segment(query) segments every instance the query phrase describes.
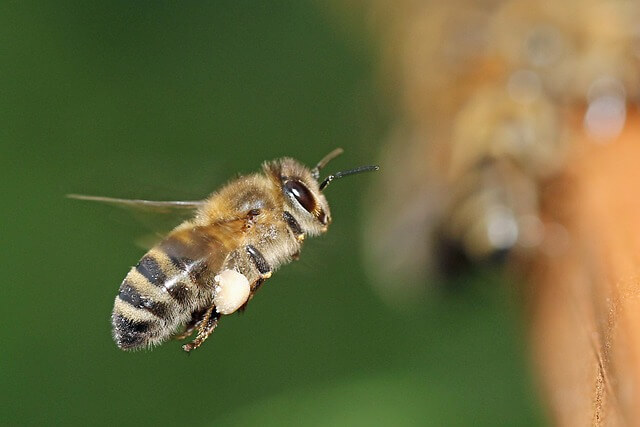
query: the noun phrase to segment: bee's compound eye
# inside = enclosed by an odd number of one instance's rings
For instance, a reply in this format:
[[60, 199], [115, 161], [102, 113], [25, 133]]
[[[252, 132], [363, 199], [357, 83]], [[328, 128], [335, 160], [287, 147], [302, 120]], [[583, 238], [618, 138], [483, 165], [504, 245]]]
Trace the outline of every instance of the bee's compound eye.
[[225, 270], [216, 275], [214, 279], [216, 283], [215, 289], [214, 302], [217, 312], [224, 315], [231, 314], [239, 309], [248, 299], [250, 292], [250, 287], [248, 279], [242, 274], [234, 270]]
[[316, 206], [315, 199], [307, 187], [299, 181], [295, 180], [289, 180], [284, 183], [284, 189], [287, 194], [291, 194], [300, 204], [303, 208], [309, 212], [313, 212]]

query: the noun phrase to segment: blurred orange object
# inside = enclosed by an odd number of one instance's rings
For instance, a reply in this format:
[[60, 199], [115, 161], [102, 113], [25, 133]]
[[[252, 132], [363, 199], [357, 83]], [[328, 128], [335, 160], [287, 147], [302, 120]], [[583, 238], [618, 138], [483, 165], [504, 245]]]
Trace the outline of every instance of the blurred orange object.
[[[583, 133], [583, 143], [574, 145], [564, 175], [549, 193], [547, 202], [543, 207], [543, 217], [563, 223], [568, 230], [570, 242], [564, 252], [555, 256], [539, 256], [533, 260], [530, 279], [532, 286], [532, 330], [536, 359], [547, 399], [555, 419], [562, 425], [640, 425], [640, 280], [640, 129], [640, 115], [633, 113], [619, 138], [606, 144], [595, 144]], [[562, 195], [552, 194], [559, 189]]]
[[640, 196], [635, 189], [640, 180], [640, 25], [640, 3], [636, 0], [472, 0], [371, 2], [365, 2], [381, 46], [381, 75], [398, 114], [381, 158], [382, 172], [370, 198], [365, 236], [372, 281], [385, 301], [405, 306], [418, 300], [442, 276], [458, 267], [452, 259], [480, 265], [498, 256], [504, 257], [530, 298], [533, 343], [543, 390], [554, 420], [561, 425], [640, 425], [640, 323], [640, 231]]

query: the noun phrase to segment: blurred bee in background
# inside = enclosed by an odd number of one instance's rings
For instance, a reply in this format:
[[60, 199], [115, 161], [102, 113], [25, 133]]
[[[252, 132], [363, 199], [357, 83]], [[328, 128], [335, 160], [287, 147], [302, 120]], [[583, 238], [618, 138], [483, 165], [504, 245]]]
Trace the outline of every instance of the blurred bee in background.
[[240, 177], [202, 201], [172, 201], [162, 202], [73, 195], [69, 197], [147, 210], [192, 212], [193, 218], [182, 223], [145, 254], [126, 276], [116, 297], [112, 316], [113, 336], [118, 347], [124, 350], [138, 349], [158, 344], [174, 336], [180, 339], [187, 338], [197, 329], [197, 338], [182, 347], [188, 352], [199, 347], [214, 331], [220, 317], [243, 309], [264, 282], [280, 266], [298, 258], [305, 236], [316, 236], [326, 232], [331, 221], [329, 205], [322, 191], [335, 179], [367, 171], [378, 170], [377, 166], [364, 166], [330, 175], [320, 182], [320, 170], [331, 160], [343, 152], [340, 148], [330, 153], [311, 170], [292, 158], [284, 158], [263, 164], [263, 173]]
[[[410, 299], [426, 290], [424, 285], [434, 275], [451, 273], [460, 266], [459, 260], [477, 264], [496, 259], [529, 257], [541, 251], [549, 254], [563, 250], [568, 236], [559, 221], [541, 219], [542, 192], [563, 172], [576, 138], [576, 128], [584, 129], [593, 141], [603, 142], [615, 139], [624, 127], [629, 100], [636, 99], [639, 91], [640, 39], [640, 5], [631, 1], [532, 2], [528, 1], [456, 1], [446, 2], [372, 2], [372, 17], [382, 38], [383, 58], [382, 71], [392, 95], [396, 100], [399, 117], [382, 157], [382, 165], [393, 165], [371, 197], [373, 211], [365, 233], [373, 280], [386, 298]], [[381, 197], [390, 202], [383, 204], [374, 202]]]
[[640, 116], [637, 103], [640, 93], [640, 2], [632, 0], [529, 1], [525, 0], [373, 1], [365, 2], [382, 50], [381, 72], [398, 114], [380, 164], [388, 171], [374, 187], [364, 234], [372, 281], [388, 303], [418, 302], [436, 276], [458, 271], [460, 259], [475, 266], [500, 257], [525, 282], [535, 360], [554, 422], [561, 425], [636, 425], [639, 421], [640, 359], [640, 195], [636, 189], [640, 174]]

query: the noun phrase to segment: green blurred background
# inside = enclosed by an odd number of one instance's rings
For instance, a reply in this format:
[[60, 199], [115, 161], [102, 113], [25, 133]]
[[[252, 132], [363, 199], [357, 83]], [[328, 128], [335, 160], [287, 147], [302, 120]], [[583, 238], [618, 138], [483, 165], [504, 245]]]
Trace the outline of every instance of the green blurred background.
[[69, 192], [150, 199], [191, 199], [203, 197], [235, 174], [256, 171], [263, 160], [289, 155], [311, 164], [338, 145], [347, 151], [329, 170], [374, 162], [386, 130], [374, 79], [375, 47], [366, 41], [363, 30], [347, 26], [321, 3], [277, 0], [267, 3], [242, 1], [188, 2], [3, 2], [0, 6], [0, 118], [2, 209], [3, 344], [0, 353], [0, 422], [4, 425], [139, 425], [188, 423], [194, 425], [536, 425], [544, 422], [528, 365], [524, 322], [512, 290], [492, 273], [464, 277], [456, 293], [437, 296], [414, 310], [394, 310], [376, 297], [367, 282], [360, 254], [361, 217], [366, 214], [360, 200], [371, 180], [363, 175], [333, 185], [328, 194], [335, 222], [327, 236], [307, 241], [300, 261], [283, 268], [268, 281], [244, 315], [225, 318], [211, 340], [188, 357], [174, 341], [148, 352], [123, 353], [111, 342], [109, 317], [119, 282], [143, 252], [131, 243], [141, 228], [122, 211], [63, 198]]

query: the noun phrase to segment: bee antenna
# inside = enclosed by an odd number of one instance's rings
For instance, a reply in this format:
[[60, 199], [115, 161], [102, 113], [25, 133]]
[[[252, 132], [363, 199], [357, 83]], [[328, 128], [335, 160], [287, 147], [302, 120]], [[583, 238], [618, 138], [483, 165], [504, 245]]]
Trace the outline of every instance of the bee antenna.
[[327, 187], [333, 180], [347, 176], [370, 171], [375, 171], [379, 170], [379, 166], [375, 165], [369, 165], [367, 166], [362, 166], [352, 169], [345, 171], [341, 171], [336, 173], [332, 175], [327, 176], [322, 182], [319, 187], [320, 191]]
[[311, 173], [314, 179], [318, 180], [320, 176], [320, 170], [322, 169], [332, 160], [343, 153], [345, 151], [341, 148], [336, 148], [322, 158], [317, 164], [311, 171]]

